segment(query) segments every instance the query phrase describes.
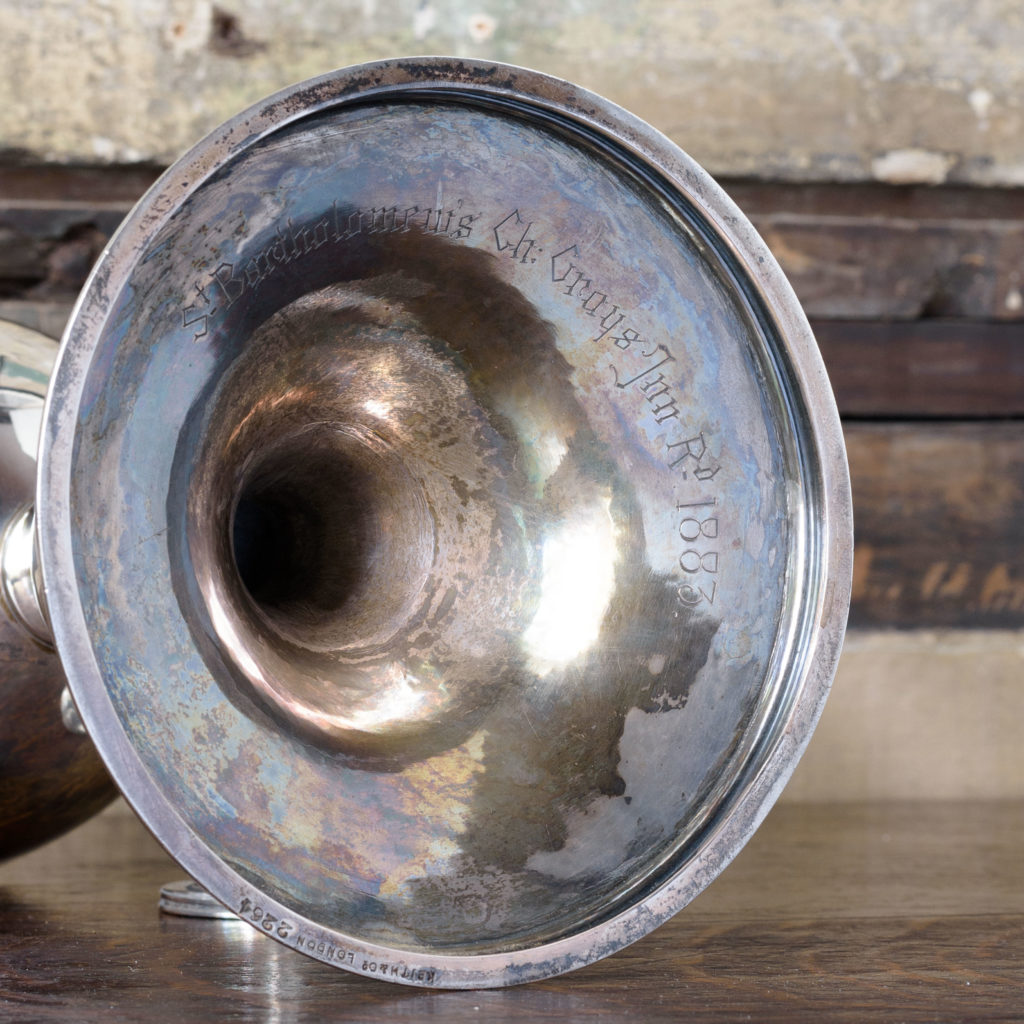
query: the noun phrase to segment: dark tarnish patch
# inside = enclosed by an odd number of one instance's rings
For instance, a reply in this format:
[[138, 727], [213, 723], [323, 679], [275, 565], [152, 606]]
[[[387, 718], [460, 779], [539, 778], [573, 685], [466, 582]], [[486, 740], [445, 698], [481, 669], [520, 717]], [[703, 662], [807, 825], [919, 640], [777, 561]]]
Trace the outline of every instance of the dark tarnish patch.
[[413, 81], [435, 82], [442, 78], [455, 77], [464, 82], [485, 83], [511, 89], [515, 88], [516, 76], [506, 67], [490, 64], [468, 66], [462, 61], [440, 64], [436, 62], [430, 63], [417, 63], [413, 61], [402, 61], [402, 69], [407, 72]]
[[448, 478], [453, 491], [458, 495], [464, 506], [468, 505], [471, 501], [472, 495], [465, 481], [453, 475]]
[[[451, 98], [458, 92], [450, 86], [450, 79], [476, 85], [488, 85], [498, 91], [516, 92], [518, 75], [499, 65], [466, 65], [463, 61], [420, 63], [413, 61], [403, 61], [397, 64], [388, 62], [366, 65], [364, 73], [346, 76], [341, 87], [331, 76], [314, 80], [312, 84], [298, 88], [260, 108], [259, 115], [269, 121], [288, 120], [293, 113], [305, 113], [324, 104], [342, 104], [366, 92], [374, 90], [384, 85], [392, 85], [396, 77], [404, 78], [406, 87], [412, 92], [445, 80], [445, 94]], [[401, 87], [394, 92], [395, 99], [401, 99]]]

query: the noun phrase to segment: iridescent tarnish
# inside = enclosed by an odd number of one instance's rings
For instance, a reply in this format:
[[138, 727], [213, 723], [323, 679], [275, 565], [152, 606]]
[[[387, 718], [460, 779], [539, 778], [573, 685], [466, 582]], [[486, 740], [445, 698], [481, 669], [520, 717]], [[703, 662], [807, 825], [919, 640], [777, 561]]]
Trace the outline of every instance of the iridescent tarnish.
[[849, 502], [841, 436], [813, 339], [776, 265], [748, 224], [697, 167], [656, 133], [595, 96], [518, 68], [434, 59], [369, 65], [304, 84], [235, 119], [171, 170], [127, 222], [91, 281], [65, 343], [50, 406], [40, 497], [41, 544], [53, 623], [83, 715], [140, 813], [187, 869], [242, 917], [295, 948], [352, 970], [416, 985], [508, 984], [575, 968], [638, 937], [693, 897], [727, 863], [767, 810], [807, 740], [834, 670], [849, 591]]

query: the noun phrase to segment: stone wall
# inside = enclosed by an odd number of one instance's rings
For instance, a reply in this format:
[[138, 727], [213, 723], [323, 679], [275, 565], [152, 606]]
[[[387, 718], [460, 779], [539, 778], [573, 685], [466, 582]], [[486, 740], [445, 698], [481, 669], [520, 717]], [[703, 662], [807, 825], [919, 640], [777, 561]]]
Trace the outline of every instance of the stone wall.
[[168, 162], [220, 122], [277, 88], [345, 64], [413, 53], [449, 53], [522, 64], [578, 82], [613, 99], [664, 131], [716, 175], [780, 179], [992, 184], [1024, 184], [1024, 6], [1016, 0], [642, 0], [335, 0], [324, 5], [297, 0], [124, 0], [1, 0], [0, 150], [61, 162]]

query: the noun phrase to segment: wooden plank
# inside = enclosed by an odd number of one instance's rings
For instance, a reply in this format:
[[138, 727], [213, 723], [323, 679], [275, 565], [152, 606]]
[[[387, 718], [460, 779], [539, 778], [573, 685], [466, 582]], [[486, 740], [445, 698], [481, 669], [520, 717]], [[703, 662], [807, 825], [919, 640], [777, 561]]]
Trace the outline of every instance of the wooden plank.
[[949, 219], [1024, 220], [1024, 190], [1018, 188], [978, 187], [959, 185], [894, 185], [877, 182], [789, 182], [731, 178], [723, 178], [718, 181], [732, 198], [749, 216], [781, 211], [820, 216], [864, 216], [924, 220]]
[[983, 423], [901, 424], [848, 423], [845, 428], [853, 491], [856, 540], [851, 624], [856, 626], [1021, 628], [1024, 620], [1024, 421]]
[[0, 204], [0, 297], [37, 299], [50, 296], [67, 297], [78, 293], [103, 248], [130, 208], [118, 205], [109, 206], [59, 204], [26, 207]]
[[[750, 217], [779, 258], [810, 316], [825, 319], [916, 319], [934, 316], [1017, 321], [1024, 319], [1024, 196], [1016, 190], [973, 190], [961, 188], [898, 188], [870, 185], [802, 185], [726, 181], [727, 188]], [[70, 168], [44, 167], [0, 167], [0, 295], [14, 298], [42, 285], [76, 291], [85, 272], [79, 269], [77, 286], [69, 270], [52, 282], [51, 253], [91, 230], [107, 236], [157, 174], [157, 168]]]
[[[854, 626], [1016, 628], [1024, 626], [1024, 456], [1024, 420], [997, 422], [846, 422], [845, 433], [851, 467], [857, 541], [851, 622]], [[57, 336], [69, 309], [56, 303], [0, 303], [0, 314]], [[1000, 387], [994, 370], [992, 412], [1012, 412], [1012, 389]], [[865, 379], [863, 395], [852, 386], [846, 392], [847, 409], [853, 395], [859, 412], [878, 412]], [[969, 399], [976, 414], [984, 407], [984, 393], [970, 392], [963, 401]], [[888, 390], [885, 409], [892, 413], [898, 406], [899, 388]], [[844, 376], [836, 375], [842, 403]], [[934, 403], [926, 407], [929, 414], [941, 411]], [[921, 380], [915, 394], [923, 394]]]
[[282, 947], [244, 924], [159, 917], [155, 908], [157, 887], [180, 874], [135, 821], [103, 817], [38, 852], [0, 868], [3, 898], [0, 902], [0, 1004], [13, 1020], [106, 1024], [112, 1017], [147, 1024], [186, 1020], [403, 1021], [533, 1021], [561, 1024], [602, 1020], [722, 1022], [736, 1020], [803, 1022], [1019, 1020], [1024, 998], [1024, 858], [1024, 807], [1019, 802], [779, 806], [711, 889], [665, 925], [624, 951], [572, 974], [506, 990], [457, 992], [409, 989], [328, 967]]
[[66, 301], [77, 294], [102, 248], [129, 210], [155, 179], [159, 169], [146, 166], [116, 167], [82, 167], [51, 165], [12, 165], [0, 165], [0, 298], [36, 300], [55, 296]]
[[843, 319], [915, 319], [934, 316], [1010, 320], [1020, 320], [1024, 309], [1021, 268], [1024, 264], [1024, 221], [895, 220], [867, 216], [827, 217], [816, 215], [789, 214], [783, 211], [751, 218], [782, 266], [809, 316]]
[[841, 319], [914, 319], [933, 316], [1013, 320], [1024, 319], [1024, 259], [1024, 190], [951, 187], [897, 187], [874, 184], [796, 184], [726, 181], [725, 188], [760, 231], [784, 268], [807, 312], [813, 317]]
[[844, 417], [907, 418], [982, 418], [1024, 416], [1024, 324], [933, 319], [909, 322], [817, 321], [811, 322], [832, 382], [840, 412]]
[[[934, 320], [909, 323], [837, 321], [812, 321], [842, 416], [850, 418], [893, 419], [980, 419], [1024, 416], [1024, 325]], [[10, 320], [59, 339], [73, 306], [73, 295], [29, 300], [0, 298], [0, 319]]]
[[930, 316], [1017, 320], [1023, 318], [1021, 258], [1024, 241], [1024, 190], [951, 187], [898, 187], [875, 184], [797, 184], [727, 181], [724, 187], [761, 232], [782, 265], [811, 317], [862, 319], [914, 319]]
[[0, 320], [6, 320], [36, 331], [56, 340], [60, 340], [73, 308], [73, 298], [58, 300], [40, 300], [0, 299]]
[[[979, 422], [846, 422], [845, 433], [851, 467], [857, 540], [851, 622], [853, 626], [1015, 628], [1024, 626], [1024, 420]], [[69, 307], [55, 303], [0, 302], [0, 315], [58, 336]], [[846, 378], [836, 374], [841, 402], [861, 413], [899, 410], [899, 389], [890, 387], [882, 403], [873, 400], [867, 376]], [[923, 376], [910, 392], [922, 399], [915, 409], [908, 400], [902, 411], [937, 414], [945, 407], [963, 411], [967, 402], [977, 416], [985, 406], [984, 392], [969, 389], [959, 398], [947, 388], [942, 404], [925, 398]], [[995, 370], [986, 375], [993, 383], [992, 412], [1004, 414], [1014, 411], [1012, 387], [1001, 387]], [[1005, 376], [1007, 381], [1020, 380], [1019, 369]]]
[[82, 165], [2, 163], [0, 167], [0, 205], [30, 205], [49, 204], [99, 207], [106, 206], [131, 207], [159, 176], [161, 168], [147, 164], [127, 165]]
[[[812, 321], [842, 416], [849, 418], [894, 419], [981, 419], [1024, 416], [1024, 325], [935, 320], [905, 323], [897, 322]], [[59, 339], [73, 305], [73, 295], [59, 295], [50, 298], [26, 299], [0, 299], [0, 319], [11, 320]]]

